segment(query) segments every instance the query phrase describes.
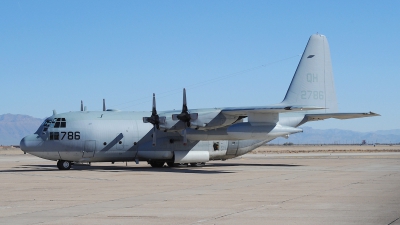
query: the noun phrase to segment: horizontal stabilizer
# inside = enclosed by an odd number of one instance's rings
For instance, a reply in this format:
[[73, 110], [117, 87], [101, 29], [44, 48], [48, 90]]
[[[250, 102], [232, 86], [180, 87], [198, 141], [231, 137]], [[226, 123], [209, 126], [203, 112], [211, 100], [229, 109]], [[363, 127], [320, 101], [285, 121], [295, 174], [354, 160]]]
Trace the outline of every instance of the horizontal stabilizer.
[[303, 123], [311, 121], [317, 121], [332, 118], [344, 120], [342, 119], [350, 119], [359, 118], [376, 116], [380, 116], [381, 115], [373, 112], [369, 112], [367, 113], [336, 113], [316, 114], [306, 114], [303, 121], [301, 122]]

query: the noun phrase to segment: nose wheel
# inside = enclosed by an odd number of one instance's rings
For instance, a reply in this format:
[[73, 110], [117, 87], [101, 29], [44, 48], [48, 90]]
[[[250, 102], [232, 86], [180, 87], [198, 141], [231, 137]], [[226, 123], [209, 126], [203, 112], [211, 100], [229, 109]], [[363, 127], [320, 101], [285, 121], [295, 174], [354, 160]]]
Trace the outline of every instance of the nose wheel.
[[57, 166], [59, 170], [69, 170], [71, 167], [72, 163], [68, 161], [60, 160], [57, 162]]

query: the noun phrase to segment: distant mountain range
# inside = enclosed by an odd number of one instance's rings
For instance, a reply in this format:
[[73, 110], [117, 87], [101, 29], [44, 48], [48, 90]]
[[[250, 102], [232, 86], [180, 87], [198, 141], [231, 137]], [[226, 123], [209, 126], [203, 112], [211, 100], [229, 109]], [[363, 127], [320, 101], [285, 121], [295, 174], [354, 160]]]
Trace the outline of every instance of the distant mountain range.
[[288, 139], [278, 138], [270, 142], [270, 144], [283, 144], [287, 142], [290, 142], [294, 144], [361, 144], [364, 139], [367, 144], [379, 143], [384, 144], [400, 144], [400, 129], [390, 130], [380, 130], [372, 132], [359, 132], [347, 130], [335, 129], [330, 129], [324, 130], [318, 129], [314, 129], [310, 127], [299, 127], [303, 129], [304, 132], [290, 135]]
[[25, 136], [29, 134], [33, 134], [45, 119], [40, 119], [25, 115], [3, 114], [5, 115], [0, 115], [0, 145], [19, 145], [21, 139]]
[[[304, 132], [292, 135], [287, 139], [282, 138], [278, 138], [269, 143], [274, 144], [283, 144], [287, 142], [291, 142], [295, 144], [360, 144], [364, 140], [368, 143], [378, 143], [395, 144], [400, 143], [400, 129], [390, 130], [381, 130], [373, 132], [359, 132], [347, 130], [333, 129], [322, 130], [320, 129], [314, 129], [310, 127], [301, 127]], [[35, 118], [27, 115], [3, 114], [5, 115], [0, 115], [0, 145], [19, 145], [20, 140], [26, 135], [34, 133], [43, 121], [44, 119]]]

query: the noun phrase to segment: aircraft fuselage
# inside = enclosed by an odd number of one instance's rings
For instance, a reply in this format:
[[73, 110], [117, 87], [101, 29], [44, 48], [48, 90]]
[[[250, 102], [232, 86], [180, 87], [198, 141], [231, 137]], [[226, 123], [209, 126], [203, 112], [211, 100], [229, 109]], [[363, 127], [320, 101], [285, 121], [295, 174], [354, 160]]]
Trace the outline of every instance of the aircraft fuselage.
[[[21, 142], [22, 149], [38, 157], [51, 160], [61, 160], [75, 162], [100, 162], [105, 161], [109, 162], [126, 161], [169, 161], [174, 162], [177, 154], [187, 155], [187, 153], [197, 151], [208, 152], [208, 160], [222, 160], [236, 157], [247, 153], [275, 137], [268, 138], [261, 140], [231, 140], [225, 128], [216, 128], [209, 131], [187, 128], [189, 140], [185, 146], [182, 141], [182, 136], [179, 131], [171, 131], [165, 132], [161, 130], [157, 131], [157, 146], [152, 146], [152, 125], [148, 123], [143, 123], [142, 119], [148, 112], [92, 111], [79, 111], [59, 114], [48, 118], [39, 128], [35, 134], [25, 137]], [[220, 116], [220, 121], [213, 121], [215, 126], [223, 124], [228, 120]], [[202, 139], [191, 140], [191, 136]], [[215, 113], [208, 112], [214, 119]], [[230, 124], [238, 118], [231, 118]], [[174, 124], [170, 127], [178, 126]]]

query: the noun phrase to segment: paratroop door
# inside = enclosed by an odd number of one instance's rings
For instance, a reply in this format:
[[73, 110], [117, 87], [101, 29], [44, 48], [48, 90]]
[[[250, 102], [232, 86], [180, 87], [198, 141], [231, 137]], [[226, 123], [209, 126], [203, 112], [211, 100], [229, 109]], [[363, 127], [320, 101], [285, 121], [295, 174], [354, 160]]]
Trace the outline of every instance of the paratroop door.
[[93, 157], [96, 149], [96, 141], [94, 140], [87, 140], [89, 141], [85, 141], [85, 143], [83, 155], [84, 158], [89, 158]]

